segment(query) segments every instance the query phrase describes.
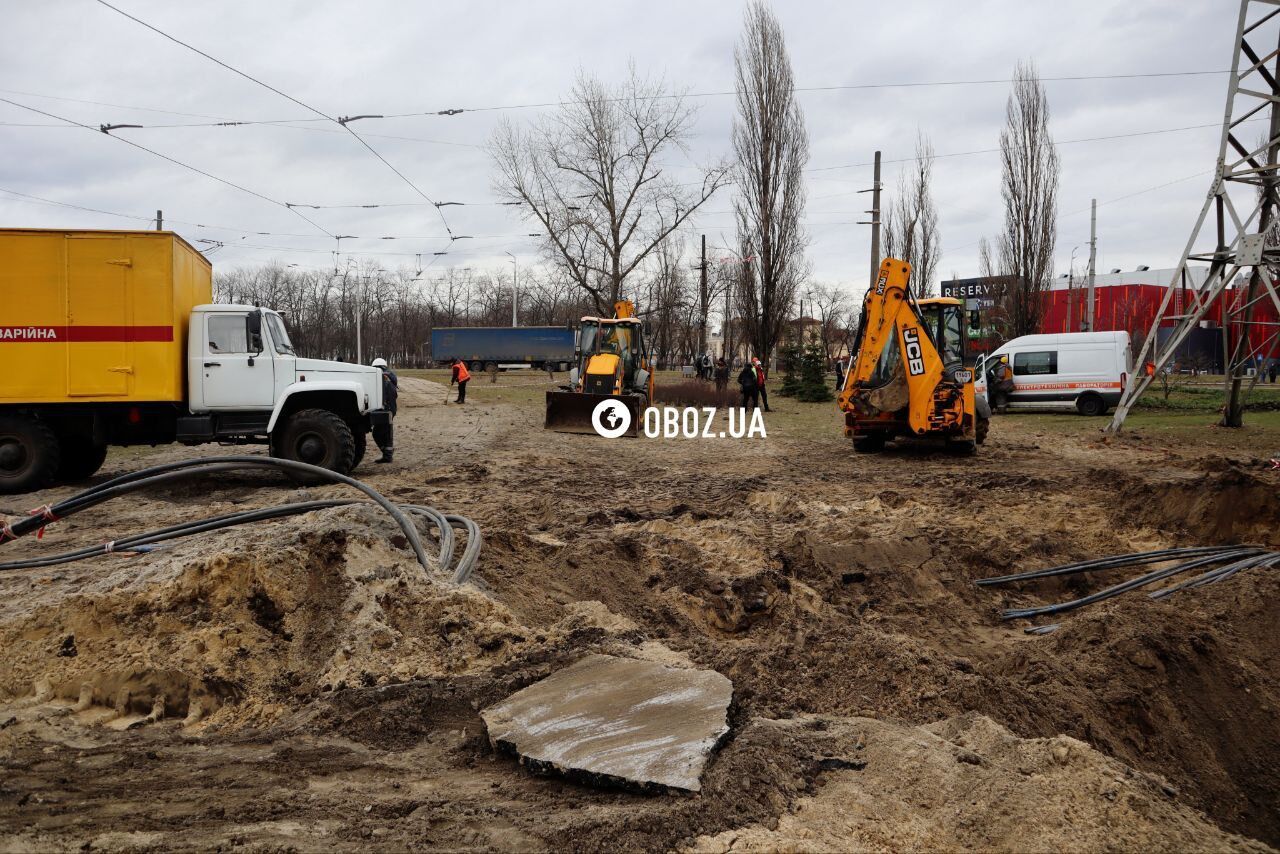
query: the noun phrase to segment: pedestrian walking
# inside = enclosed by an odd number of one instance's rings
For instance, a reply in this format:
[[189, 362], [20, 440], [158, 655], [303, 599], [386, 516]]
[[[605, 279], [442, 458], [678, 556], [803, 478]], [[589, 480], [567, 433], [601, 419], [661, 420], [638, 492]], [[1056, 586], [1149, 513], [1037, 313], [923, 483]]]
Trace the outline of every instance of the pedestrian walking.
[[835, 364], [836, 384], [836, 388], [837, 392], [843, 390], [847, 368], [846, 361], [842, 358], [836, 360]]
[[1276, 362], [1273, 360], [1269, 366], [1267, 373], [1268, 373], [1269, 381], [1272, 384], [1276, 383], [1277, 375], [1278, 371]]
[[716, 361], [714, 370], [715, 386], [717, 394], [726, 393], [729, 380], [730, 370], [729, 365], [723, 357], [719, 357]]
[[450, 385], [457, 384], [458, 388], [458, 394], [455, 402], [459, 404], [464, 404], [466, 395], [466, 386], [471, 376], [469, 371], [463, 361], [455, 358], [453, 361]]
[[394, 417], [397, 412], [398, 398], [398, 377], [389, 367], [385, 359], [376, 357], [371, 364], [381, 370], [383, 406], [392, 416], [385, 425], [375, 425], [372, 430], [373, 439], [382, 454], [376, 463], [389, 463], [393, 462], [394, 444]]
[[758, 358], [753, 357], [751, 361], [751, 366], [755, 372], [758, 392], [760, 403], [765, 412], [771, 412], [768, 402], [766, 386], [767, 375], [763, 366]]
[[755, 409], [758, 405], [758, 382], [754, 366], [748, 363], [743, 368], [738, 377], [738, 383], [741, 389], [743, 409]]

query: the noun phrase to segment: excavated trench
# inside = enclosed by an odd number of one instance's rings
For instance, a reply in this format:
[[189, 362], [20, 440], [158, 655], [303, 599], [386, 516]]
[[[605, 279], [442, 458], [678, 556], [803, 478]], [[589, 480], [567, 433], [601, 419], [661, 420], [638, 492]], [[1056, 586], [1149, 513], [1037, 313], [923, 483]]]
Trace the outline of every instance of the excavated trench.
[[[1105, 573], [996, 590], [975, 587], [976, 578], [1149, 547], [1254, 541], [1277, 545], [1280, 508], [1271, 480], [1242, 464], [1205, 471], [1151, 470], [1141, 461], [1084, 459], [1064, 465], [1027, 441], [997, 447], [981, 462], [913, 452], [830, 461], [842, 446], [795, 442], [754, 457], [692, 456], [680, 468], [662, 467], [667, 450], [645, 443], [588, 479], [553, 453], [538, 455], [541, 434], [509, 448], [507, 432], [483, 459], [426, 460], [374, 483], [390, 495], [462, 509], [482, 524], [487, 540], [474, 589], [429, 584], [377, 514], [345, 509], [208, 537], [122, 565], [117, 559], [3, 579], [8, 600], [0, 611], [0, 647], [10, 651], [0, 671], [0, 739], [12, 783], [0, 785], [0, 824], [10, 826], [24, 814], [16, 801], [64, 778], [90, 806], [86, 817], [122, 829], [108, 809], [145, 775], [147, 792], [186, 787], [154, 832], [177, 832], [181, 815], [215, 845], [228, 824], [257, 827], [294, 818], [324, 827], [340, 797], [369, 797], [371, 808], [326, 830], [338, 841], [511, 848], [678, 847], [749, 825], [773, 828], [833, 781], [863, 773], [859, 734], [981, 715], [1023, 739], [1072, 737], [1164, 783], [1152, 784], [1159, 809], [1195, 807], [1222, 829], [1280, 845], [1280, 734], [1277, 730], [1280, 580], [1261, 572], [1155, 603], [1135, 593], [1065, 616], [1054, 634], [1031, 636], [997, 618], [1000, 607], [1058, 601], [1114, 580]], [[531, 776], [489, 749], [478, 711], [592, 651], [715, 669], [734, 681], [733, 733], [708, 768], [701, 797], [643, 796]], [[202, 496], [172, 493], [138, 508], [134, 522], [189, 510]], [[86, 779], [75, 767], [87, 757], [122, 769], [110, 780]], [[51, 764], [44, 747], [87, 737], [95, 743]], [[243, 774], [258, 800], [230, 794]], [[199, 749], [205, 782], [185, 776]], [[41, 812], [49, 831], [72, 833]], [[393, 824], [399, 837], [370, 835]]]

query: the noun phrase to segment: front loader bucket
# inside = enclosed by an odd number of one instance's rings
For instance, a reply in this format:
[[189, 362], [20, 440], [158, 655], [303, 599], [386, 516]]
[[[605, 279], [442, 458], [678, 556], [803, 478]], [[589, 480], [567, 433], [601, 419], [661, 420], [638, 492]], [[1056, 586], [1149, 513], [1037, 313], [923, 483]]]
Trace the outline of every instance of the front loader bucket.
[[641, 395], [608, 395], [561, 391], [546, 391], [546, 404], [545, 429], [561, 432], [593, 434], [597, 432], [591, 420], [596, 407], [601, 401], [614, 400], [622, 404], [631, 415], [630, 428], [621, 435], [638, 438], [642, 415], [640, 409]]

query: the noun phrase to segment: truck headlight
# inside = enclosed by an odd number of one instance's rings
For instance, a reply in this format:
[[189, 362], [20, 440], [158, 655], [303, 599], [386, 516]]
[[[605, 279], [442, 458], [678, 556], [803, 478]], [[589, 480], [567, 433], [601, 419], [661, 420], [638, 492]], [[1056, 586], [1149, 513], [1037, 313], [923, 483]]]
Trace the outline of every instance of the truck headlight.
[[960, 385], [964, 385], [967, 384], [973, 380], [973, 372], [968, 369], [960, 369], [953, 372], [953, 378], [956, 383]]

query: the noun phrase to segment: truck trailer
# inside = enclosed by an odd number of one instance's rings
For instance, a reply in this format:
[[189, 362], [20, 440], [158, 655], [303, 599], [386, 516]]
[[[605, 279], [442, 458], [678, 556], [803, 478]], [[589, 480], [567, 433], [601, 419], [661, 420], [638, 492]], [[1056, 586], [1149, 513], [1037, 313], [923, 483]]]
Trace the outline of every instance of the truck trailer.
[[454, 358], [460, 359], [476, 372], [505, 367], [522, 367], [566, 371], [575, 362], [575, 335], [572, 327], [535, 326], [531, 327], [469, 327], [437, 328], [432, 331], [431, 348], [432, 359], [440, 364], [450, 364]]
[[71, 482], [89, 477], [101, 467], [109, 446], [179, 443], [268, 444], [271, 454], [347, 473], [360, 462], [371, 426], [389, 422], [390, 414], [383, 410], [381, 372], [375, 367], [297, 357], [280, 314], [258, 306], [212, 304], [212, 265], [193, 247], [173, 232], [0, 229], [0, 478], [0, 493], [26, 492], [56, 481]]

